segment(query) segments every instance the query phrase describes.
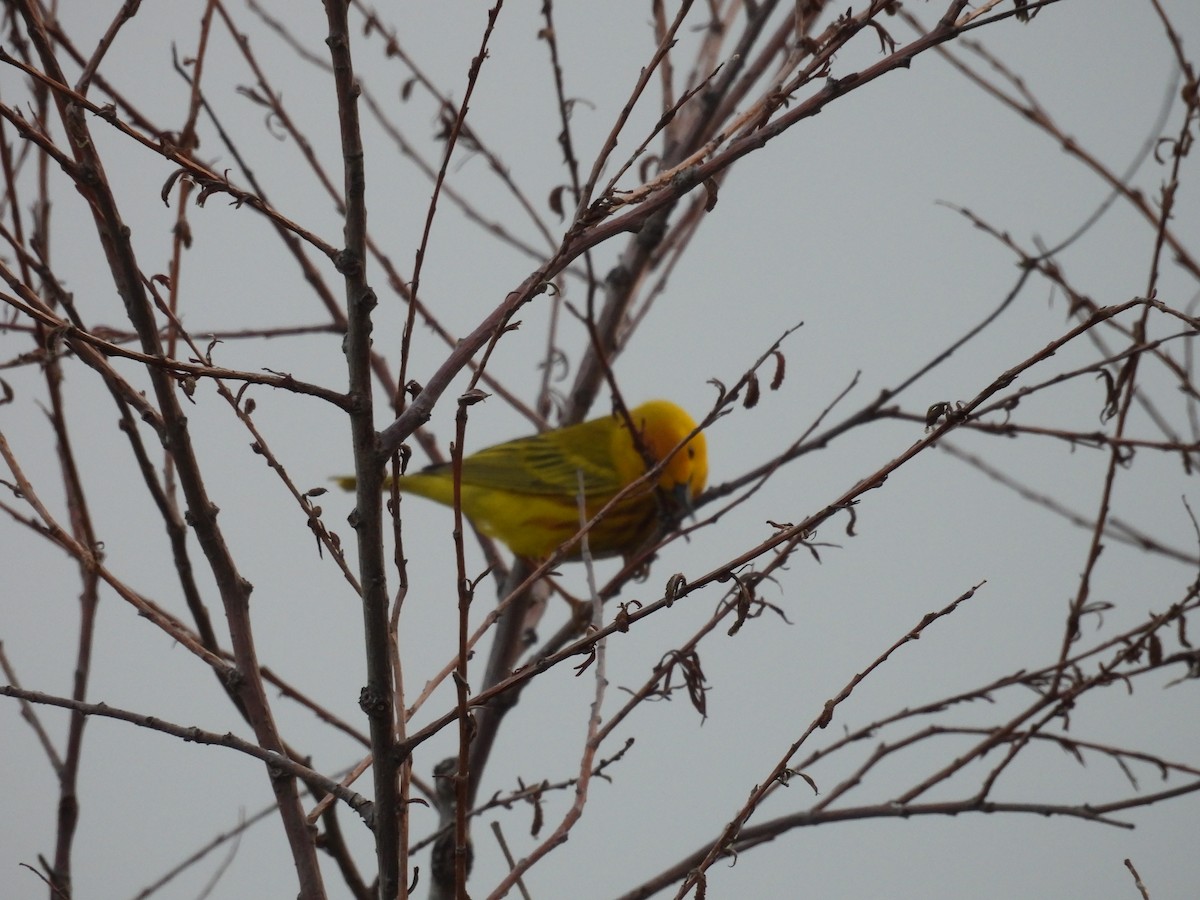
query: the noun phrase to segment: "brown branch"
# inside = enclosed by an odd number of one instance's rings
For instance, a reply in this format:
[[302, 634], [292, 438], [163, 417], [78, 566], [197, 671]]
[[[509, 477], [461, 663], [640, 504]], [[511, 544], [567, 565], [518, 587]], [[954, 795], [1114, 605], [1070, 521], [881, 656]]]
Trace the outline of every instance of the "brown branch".
[[[163, 422], [164, 445], [177, 468], [195, 533], [209, 563], [224, 605], [241, 680], [237, 690], [263, 748], [280, 753], [284, 750], [260, 681], [247, 604], [251, 585], [240, 575], [216, 521], [217, 509], [208, 496], [190, 438], [187, 421], [180, 408], [175, 382], [159, 369], [147, 369]], [[28, 72], [51, 88], [73, 155], [74, 182], [86, 199], [118, 293], [147, 355], [162, 356], [151, 304], [146, 295], [127, 228], [105, 176], [103, 164], [83, 114], [92, 105], [84, 98], [66, 87], [52, 41], [45, 29], [40, 6], [28, 0], [20, 4], [21, 16], [46, 74]], [[306, 828], [294, 778], [273, 778], [269, 780], [280, 805], [281, 816], [297, 869], [301, 896], [313, 900], [325, 895], [311, 837]], [[5, 53], [0, 59], [18, 64]]]
[[399, 871], [401, 819], [407, 813], [399, 801], [398, 780], [400, 760], [395, 751], [396, 723], [390, 650], [387, 579], [383, 551], [381, 456], [374, 427], [374, 405], [371, 387], [371, 313], [378, 301], [366, 278], [366, 189], [365, 162], [358, 108], [358, 89], [353, 66], [346, 4], [337, 0], [324, 0], [330, 53], [337, 98], [338, 119], [344, 170], [345, 222], [345, 249], [339, 256], [339, 269], [344, 277], [348, 327], [345, 342], [351, 401], [350, 419], [357, 481], [356, 504], [353, 520], [358, 546], [367, 678], [359, 703], [369, 718], [372, 747], [375, 800], [373, 817], [379, 896], [389, 898], [402, 896], [407, 874]]
[[4, 265], [0, 262], [0, 276], [21, 294], [20, 298], [0, 294], [0, 299], [19, 312], [48, 329], [56, 339], [60, 339], [78, 353], [78, 343], [85, 343], [105, 357], [127, 359], [180, 377], [211, 378], [264, 385], [318, 398], [344, 409], [350, 404], [346, 395], [315, 384], [299, 381], [289, 374], [272, 373], [264, 374], [240, 371], [197, 362], [187, 362], [160, 355], [131, 350], [109, 341], [54, 314]]
[[[1051, 817], [1074, 818], [1130, 830], [1134, 825], [1109, 818], [1109, 813], [1151, 805], [1165, 800], [1200, 792], [1200, 780], [1179, 788], [1117, 803], [1098, 805], [1089, 804], [1077, 805], [1038, 803], [982, 802], [974, 798], [899, 807], [889, 804], [844, 809], [817, 814], [795, 813], [745, 828], [736, 842], [723, 850], [723, 856], [736, 857], [737, 853], [771, 840], [792, 829], [832, 823], [870, 819], [908, 819], [932, 816], [959, 816], [969, 813], [1012, 813]], [[615, 900], [644, 900], [680, 881], [687, 883], [687, 877], [705, 858], [705, 850], [699, 849], [636, 888], [619, 896]]]
[[[52, 768], [57, 776], [61, 774], [63, 767], [63, 762], [50, 737], [41, 722], [33, 705], [27, 700], [23, 698], [18, 698], [20, 702], [21, 716], [30, 726], [42, 747]], [[19, 690], [21, 686], [17, 675], [10, 662], [4, 649], [3, 642], [0, 642], [0, 670], [11, 686]]]
[[[21, 62], [0, 46], [0, 62], [15, 67], [51, 90], [60, 106], [69, 105], [88, 112], [107, 122], [127, 137], [180, 167], [171, 180], [185, 175], [199, 183], [205, 193], [226, 193], [239, 205], [249, 206], [311, 245], [331, 259], [335, 257], [336, 251], [315, 235], [270, 207], [255, 194], [237, 188], [224, 177], [213, 172], [184, 154], [168, 143], [142, 134], [120, 120], [111, 109], [99, 106], [55, 78]], [[21, 131], [22, 136], [35, 140], [43, 150], [50, 152], [48, 142], [29, 129], [28, 124], [7, 106], [0, 105], [0, 112]], [[58, 68], [47, 65], [47, 69]]]
[[100, 703], [88, 703], [35, 691], [25, 690], [9, 685], [0, 685], [0, 694], [33, 703], [71, 710], [85, 716], [96, 716], [124, 721], [139, 727], [167, 734], [188, 742], [228, 748], [268, 764], [271, 768], [281, 770], [336, 796], [366, 820], [371, 813], [371, 804], [366, 798], [341, 786], [338, 782], [285, 755], [266, 749], [255, 743], [237, 737], [231, 733], [219, 734], [194, 727], [175, 724], [154, 716], [134, 712]]

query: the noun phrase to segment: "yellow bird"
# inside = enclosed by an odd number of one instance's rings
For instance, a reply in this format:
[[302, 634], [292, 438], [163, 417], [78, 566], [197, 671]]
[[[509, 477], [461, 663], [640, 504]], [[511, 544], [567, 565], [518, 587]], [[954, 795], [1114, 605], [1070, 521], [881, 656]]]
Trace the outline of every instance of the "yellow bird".
[[[461, 476], [461, 505], [463, 513], [478, 530], [503, 542], [517, 556], [545, 558], [580, 530], [579, 493], [582, 484], [586, 521], [600, 511], [618, 492], [644, 475], [648, 467], [622, 416], [611, 415], [495, 445], [463, 458]], [[645, 454], [656, 463], [671, 456], [654, 481], [629, 493], [588, 532], [589, 551], [593, 557], [633, 554], [654, 538], [702, 492], [707, 480], [706, 442], [703, 433], [696, 433], [685, 446], [675, 450], [697, 427], [693, 419], [679, 405], [655, 399], [629, 411]], [[447, 462], [399, 478], [399, 490], [453, 506], [453, 469]], [[354, 477], [336, 479], [343, 488], [353, 489]], [[582, 553], [577, 543], [566, 558], [578, 558]]]

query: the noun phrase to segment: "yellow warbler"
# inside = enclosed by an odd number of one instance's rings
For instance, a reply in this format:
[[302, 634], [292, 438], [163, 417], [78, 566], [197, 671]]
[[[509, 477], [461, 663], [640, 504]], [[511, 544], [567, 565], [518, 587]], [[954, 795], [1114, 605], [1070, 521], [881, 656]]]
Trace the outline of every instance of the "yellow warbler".
[[[615, 414], [499, 444], [465, 457], [461, 465], [461, 510], [478, 530], [503, 542], [517, 555], [533, 558], [545, 557], [581, 529], [578, 497], [582, 488], [588, 521], [622, 489], [644, 475], [648, 467], [622, 417]], [[632, 553], [654, 538], [670, 513], [689, 510], [693, 499], [703, 490], [708, 475], [705, 436], [699, 432], [664, 465], [655, 482], [630, 492], [588, 532], [589, 551], [595, 557]], [[630, 410], [630, 418], [640, 434], [641, 446], [653, 462], [661, 461], [695, 429], [697, 423], [682, 409], [669, 401], [653, 400]], [[453, 470], [447, 462], [399, 478], [398, 489], [453, 506]], [[354, 488], [354, 477], [336, 479], [346, 489]], [[578, 559], [581, 551], [578, 543], [568, 555]], [[664, 507], [663, 499], [677, 508]]]

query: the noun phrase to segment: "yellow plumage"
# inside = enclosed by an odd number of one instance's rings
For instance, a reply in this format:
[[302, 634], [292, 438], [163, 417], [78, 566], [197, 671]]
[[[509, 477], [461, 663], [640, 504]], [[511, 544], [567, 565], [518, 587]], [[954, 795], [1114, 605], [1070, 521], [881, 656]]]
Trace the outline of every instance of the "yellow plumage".
[[[462, 459], [461, 511], [480, 531], [502, 541], [517, 555], [533, 558], [546, 557], [581, 528], [578, 501], [581, 481], [588, 521], [622, 489], [646, 473], [646, 464], [622, 418], [614, 414], [485, 448]], [[654, 537], [668, 521], [663, 514], [686, 511], [705, 486], [707, 475], [706, 442], [701, 432], [671, 456], [654, 483], [635, 489], [588, 532], [589, 550], [594, 557], [633, 553]], [[641, 437], [642, 446], [652, 461], [661, 461], [695, 429], [696, 423], [683, 409], [668, 401], [654, 400], [630, 410], [630, 416]], [[453, 471], [447, 463], [399, 478], [398, 489], [453, 506]], [[353, 488], [354, 478], [337, 479], [345, 488]], [[580, 556], [578, 543], [568, 557]]]

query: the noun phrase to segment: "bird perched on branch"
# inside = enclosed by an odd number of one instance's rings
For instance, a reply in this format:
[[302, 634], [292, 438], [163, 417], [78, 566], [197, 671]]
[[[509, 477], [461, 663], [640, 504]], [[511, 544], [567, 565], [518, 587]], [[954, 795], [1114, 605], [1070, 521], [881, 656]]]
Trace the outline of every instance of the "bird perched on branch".
[[[622, 490], [644, 476], [650, 466], [667, 460], [655, 477], [627, 493], [588, 533], [589, 553], [594, 557], [630, 555], [649, 543], [689, 511], [707, 480], [706, 441], [689, 414], [670, 401], [652, 400], [629, 411], [638, 439], [631, 434], [624, 417], [616, 413], [485, 448], [464, 458], [461, 467], [461, 511], [478, 530], [505, 543], [514, 554], [534, 559], [547, 557], [581, 529], [579, 498], [581, 487], [585, 502], [584, 521], [590, 520]], [[453, 506], [454, 476], [450, 462], [399, 477], [397, 489]], [[352, 476], [335, 479], [344, 489], [353, 489], [356, 480]], [[579, 542], [566, 554], [568, 559], [582, 556]]]

